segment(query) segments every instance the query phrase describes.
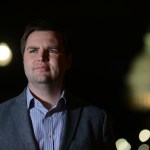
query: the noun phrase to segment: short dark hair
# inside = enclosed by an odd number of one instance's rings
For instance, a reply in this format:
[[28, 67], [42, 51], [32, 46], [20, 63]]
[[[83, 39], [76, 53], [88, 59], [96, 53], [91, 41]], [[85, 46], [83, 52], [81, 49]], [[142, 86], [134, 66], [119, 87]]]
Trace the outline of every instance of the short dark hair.
[[27, 39], [30, 34], [35, 31], [53, 31], [57, 32], [62, 35], [63, 44], [65, 49], [65, 53], [67, 54], [71, 53], [71, 44], [68, 32], [67, 31], [64, 26], [59, 24], [56, 22], [52, 20], [51, 22], [47, 20], [43, 19], [37, 19], [39, 20], [35, 20], [28, 24], [21, 39], [21, 50], [22, 56], [24, 52]]

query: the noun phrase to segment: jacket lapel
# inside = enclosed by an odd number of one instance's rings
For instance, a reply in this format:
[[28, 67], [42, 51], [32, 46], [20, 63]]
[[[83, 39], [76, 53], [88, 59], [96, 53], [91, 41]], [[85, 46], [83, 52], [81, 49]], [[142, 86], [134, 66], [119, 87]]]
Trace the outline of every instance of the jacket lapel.
[[70, 97], [69, 99], [67, 96], [67, 104], [66, 108], [65, 115], [64, 129], [62, 133], [62, 141], [60, 146], [60, 150], [67, 150], [70, 145], [73, 138], [75, 134], [80, 118], [82, 109], [81, 108], [80, 106], [79, 108], [79, 104], [75, 101], [77, 100], [72, 100], [74, 99]]
[[36, 141], [34, 138], [34, 134], [32, 128], [31, 121], [28, 113], [26, 101], [26, 96], [24, 91], [20, 96], [16, 98], [15, 104], [11, 107], [11, 110], [12, 118], [14, 122], [20, 136], [20, 140], [24, 143], [25, 148], [28, 150], [36, 150], [38, 149]]

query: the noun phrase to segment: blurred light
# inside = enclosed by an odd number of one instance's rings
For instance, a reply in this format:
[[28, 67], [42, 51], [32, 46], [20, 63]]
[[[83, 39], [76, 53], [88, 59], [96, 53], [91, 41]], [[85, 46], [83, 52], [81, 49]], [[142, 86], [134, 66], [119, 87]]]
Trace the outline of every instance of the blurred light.
[[11, 62], [12, 58], [12, 52], [8, 45], [6, 43], [2, 42], [1, 44], [0, 42], [0, 66], [2, 67], [6, 66]]
[[149, 49], [150, 51], [149, 46], [150, 48], [150, 32], [149, 32], [145, 33], [145, 34], [143, 38], [144, 45], [148, 51]]
[[122, 138], [121, 138], [117, 140], [116, 143], [117, 150], [131, 150], [131, 146], [126, 139]]
[[146, 111], [150, 109], [150, 32], [147, 32], [143, 37], [143, 46], [141, 51], [136, 55], [132, 61], [132, 62], [129, 67], [129, 69], [126, 75], [125, 86], [126, 84], [126, 93], [128, 100], [128, 104], [131, 109], [136, 110], [142, 111]]
[[143, 144], [139, 146], [138, 150], [149, 150], [149, 145], [147, 144]]
[[147, 129], [143, 129], [139, 134], [139, 138], [141, 142], [146, 142], [150, 137], [150, 131]]

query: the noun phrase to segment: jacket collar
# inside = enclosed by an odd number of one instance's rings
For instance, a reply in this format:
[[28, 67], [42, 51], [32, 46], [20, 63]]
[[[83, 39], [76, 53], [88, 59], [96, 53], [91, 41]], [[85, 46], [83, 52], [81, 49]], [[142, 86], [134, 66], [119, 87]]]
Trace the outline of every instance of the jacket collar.
[[78, 125], [82, 110], [82, 107], [81, 106], [73, 96], [69, 95], [69, 93], [65, 93], [67, 94], [65, 96], [67, 101], [66, 104], [65, 117], [64, 128], [62, 134], [62, 142], [60, 146], [60, 150], [65, 150], [69, 148], [67, 147], [69, 147], [74, 136]]

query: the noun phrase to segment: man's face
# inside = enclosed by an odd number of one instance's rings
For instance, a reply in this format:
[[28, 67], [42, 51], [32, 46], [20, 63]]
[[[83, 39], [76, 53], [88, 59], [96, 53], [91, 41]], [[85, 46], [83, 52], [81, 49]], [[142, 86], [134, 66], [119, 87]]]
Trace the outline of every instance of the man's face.
[[66, 70], [70, 67], [71, 62], [71, 58], [65, 55], [64, 48], [62, 41], [61, 36], [57, 33], [53, 31], [35, 31], [30, 34], [27, 40], [23, 57], [24, 68], [26, 76], [29, 82], [30, 83], [35, 84], [33, 83], [45, 84], [49, 83], [57, 81], [55, 82], [61, 83]]

